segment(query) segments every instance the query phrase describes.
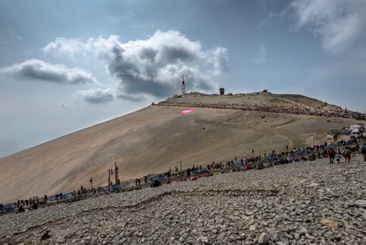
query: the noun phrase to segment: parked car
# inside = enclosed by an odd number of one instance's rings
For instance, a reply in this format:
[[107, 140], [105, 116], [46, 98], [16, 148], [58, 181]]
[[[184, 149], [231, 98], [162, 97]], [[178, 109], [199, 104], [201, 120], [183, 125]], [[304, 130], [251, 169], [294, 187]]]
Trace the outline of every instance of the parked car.
[[356, 138], [356, 139], [364, 137], [363, 136], [363, 129], [362, 131], [358, 129], [356, 129], [352, 131], [350, 135], [350, 138]]
[[351, 132], [355, 130], [359, 130], [364, 131], [364, 126], [360, 124], [355, 124], [357, 125], [352, 125], [348, 127], [344, 127], [343, 129], [347, 131], [351, 131]]

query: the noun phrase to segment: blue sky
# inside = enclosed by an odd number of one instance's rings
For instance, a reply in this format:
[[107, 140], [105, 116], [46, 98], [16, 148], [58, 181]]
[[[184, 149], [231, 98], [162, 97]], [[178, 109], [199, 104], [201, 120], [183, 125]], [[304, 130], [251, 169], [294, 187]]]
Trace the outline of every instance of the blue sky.
[[4, 156], [131, 112], [179, 93], [181, 79], [184, 74], [188, 92], [197, 91], [216, 94], [219, 87], [224, 87], [226, 92], [239, 93], [258, 91], [265, 89], [275, 93], [301, 94], [356, 111], [365, 112], [366, 68], [366, 0], [267, 0], [173, 0], [106, 0], [102, 1], [90, 0], [25, 1], [15, 0], [0, 0], [0, 157]]

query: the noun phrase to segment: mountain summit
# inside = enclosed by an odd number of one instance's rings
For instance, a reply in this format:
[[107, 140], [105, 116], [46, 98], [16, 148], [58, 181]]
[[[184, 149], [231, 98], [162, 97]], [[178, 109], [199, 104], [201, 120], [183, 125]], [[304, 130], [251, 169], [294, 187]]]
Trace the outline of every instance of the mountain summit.
[[300, 95], [274, 94], [264, 91], [258, 93], [230, 95], [209, 95], [193, 93], [173, 97], [135, 112], [70, 134], [0, 159], [0, 202], [5, 203], [36, 196], [50, 195], [61, 192], [68, 192], [78, 189], [81, 185], [88, 186], [90, 177], [92, 177], [94, 186], [107, 184], [109, 170], [117, 164], [121, 181], [142, 177], [147, 174], [165, 172], [178, 166], [182, 160], [183, 168], [195, 165], [205, 166], [213, 161], [217, 162], [243, 158], [244, 152], [248, 157], [253, 153], [260, 156], [267, 152], [304, 147], [314, 144], [323, 144], [327, 135], [332, 134], [332, 129], [341, 129], [357, 122], [356, 118], [365, 117], [361, 114], [347, 111], [337, 106]]

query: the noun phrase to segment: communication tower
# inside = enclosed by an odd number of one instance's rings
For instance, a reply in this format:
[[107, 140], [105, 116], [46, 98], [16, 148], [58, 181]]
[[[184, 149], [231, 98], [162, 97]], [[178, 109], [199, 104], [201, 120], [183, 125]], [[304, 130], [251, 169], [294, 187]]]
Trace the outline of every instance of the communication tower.
[[182, 92], [181, 90], [182, 94], [182, 97], [185, 97], [185, 85], [184, 76], [183, 74], [183, 79], [181, 87]]

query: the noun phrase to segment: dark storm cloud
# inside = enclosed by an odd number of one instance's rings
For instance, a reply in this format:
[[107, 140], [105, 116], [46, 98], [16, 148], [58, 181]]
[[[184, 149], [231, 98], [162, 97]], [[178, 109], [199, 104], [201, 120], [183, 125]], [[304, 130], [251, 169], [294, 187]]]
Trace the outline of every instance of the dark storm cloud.
[[125, 76], [121, 76], [121, 78], [124, 82], [120, 84], [120, 90], [121, 92], [126, 91], [130, 94], [138, 94], [144, 91], [143, 93], [159, 97], [163, 97], [171, 95], [174, 93], [174, 89], [172, 85], [171, 86], [167, 86], [161, 83], [157, 82], [153, 80], [146, 80], [127, 75], [123, 75]]
[[168, 62], [175, 63], [180, 63], [178, 62], [188, 63], [192, 62], [197, 59], [197, 54], [192, 52], [186, 48], [184, 47], [176, 47], [172, 46], [174, 47], [163, 47], [160, 51], [160, 59], [159, 61], [163, 63], [170, 63]]

